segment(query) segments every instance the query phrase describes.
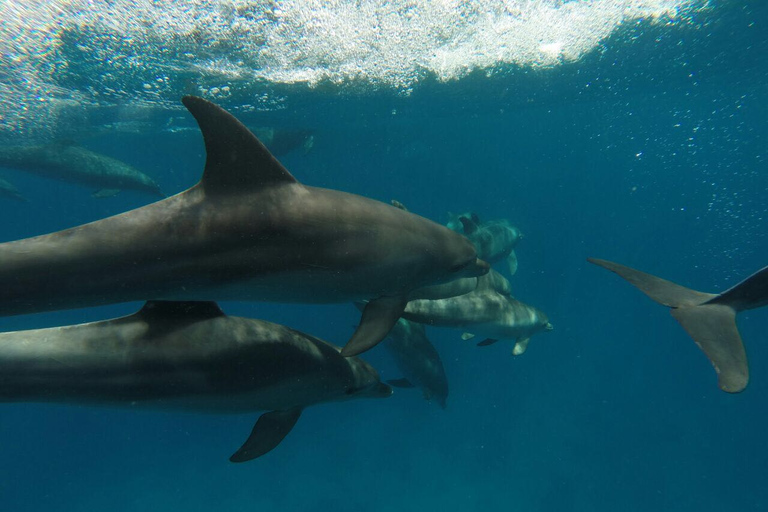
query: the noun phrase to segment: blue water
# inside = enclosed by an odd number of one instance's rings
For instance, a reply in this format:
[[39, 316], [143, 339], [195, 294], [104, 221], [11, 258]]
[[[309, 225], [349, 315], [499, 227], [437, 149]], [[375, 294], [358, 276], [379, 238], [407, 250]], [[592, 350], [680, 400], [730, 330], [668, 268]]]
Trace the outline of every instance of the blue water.
[[[768, 393], [768, 309], [740, 313], [739, 326], [750, 358], [751, 382], [741, 395], [720, 392], [712, 366], [669, 314], [619, 278], [586, 262], [588, 256], [612, 259], [708, 293], [723, 290], [768, 264], [768, 145], [768, 8], [756, 2], [715, 2], [691, 15], [693, 24], [669, 25], [641, 20], [615, 32], [578, 60], [540, 69], [511, 65], [496, 73], [474, 72], [455, 80], [420, 79], [406, 92], [388, 84], [362, 86], [261, 84], [282, 97], [280, 108], [238, 112], [238, 95], [219, 101], [248, 124], [315, 128], [315, 147], [309, 154], [291, 153], [281, 160], [301, 182], [387, 201], [396, 198], [418, 214], [445, 223], [448, 211], [477, 211], [483, 218], [508, 218], [526, 234], [518, 248], [519, 270], [512, 280], [514, 296], [547, 312], [556, 330], [535, 336], [526, 354], [513, 358], [509, 342], [480, 349], [453, 330], [427, 329], [445, 364], [450, 384], [447, 411], [424, 401], [418, 391], [399, 390], [389, 399], [318, 405], [306, 410], [296, 427], [277, 449], [260, 459], [236, 466], [226, 459], [246, 438], [257, 415], [216, 416], [32, 404], [4, 405], [0, 410], [0, 508], [10, 511], [259, 510], [359, 512], [418, 510], [623, 511], [766, 511], [768, 507], [765, 397]], [[95, 129], [79, 141], [89, 148], [126, 161], [154, 177], [169, 194], [195, 185], [203, 169], [204, 149], [199, 132], [159, 130], [170, 115], [195, 127], [183, 109], [170, 110], [171, 96], [149, 114], [149, 128], [130, 133]], [[139, 207], [150, 200], [138, 193], [124, 192], [114, 198], [94, 200], [87, 188], [1, 170], [29, 198], [29, 203], [0, 202], [0, 240], [7, 241], [54, 231]], [[352, 305], [321, 306], [224, 303], [225, 312], [282, 323], [342, 345], [360, 315]], [[0, 319], [3, 331], [78, 323], [131, 313], [141, 305], [120, 305]], [[387, 353], [379, 347], [363, 355], [387, 378], [400, 377]], [[94, 77], [65, 77], [60, 84], [79, 96], [89, 93]], [[4, 133], [5, 138], [18, 143], [24, 136]]]

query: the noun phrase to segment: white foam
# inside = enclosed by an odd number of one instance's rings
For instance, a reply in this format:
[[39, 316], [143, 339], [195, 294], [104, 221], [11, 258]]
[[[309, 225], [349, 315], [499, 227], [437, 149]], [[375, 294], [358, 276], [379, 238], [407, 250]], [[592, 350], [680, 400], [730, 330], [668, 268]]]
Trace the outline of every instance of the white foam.
[[[462, 0], [284, 0], [280, 1], [126, 0], [25, 1], [0, 3], [0, 45], [3, 74], [13, 74], [13, 80], [2, 80], [0, 132], [15, 129], [11, 117], [22, 120], [25, 109], [38, 109], [57, 94], [82, 102], [140, 98], [151, 101], [176, 101], [180, 91], [221, 97], [254, 84], [333, 84], [339, 87], [385, 87], [407, 92], [427, 76], [443, 81], [457, 80], [476, 70], [491, 72], [512, 66], [543, 67], [578, 61], [623, 25], [647, 18], [671, 24], [691, 21], [687, 15], [707, 6], [705, 0]], [[82, 68], [83, 86], [60, 86], [68, 67]]]

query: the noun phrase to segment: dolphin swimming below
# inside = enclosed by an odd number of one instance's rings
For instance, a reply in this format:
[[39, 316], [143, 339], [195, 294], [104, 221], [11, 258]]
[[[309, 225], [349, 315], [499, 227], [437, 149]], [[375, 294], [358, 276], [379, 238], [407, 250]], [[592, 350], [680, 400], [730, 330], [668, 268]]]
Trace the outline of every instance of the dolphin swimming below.
[[14, 146], [0, 147], [0, 167], [12, 168], [48, 178], [57, 179], [95, 188], [94, 197], [105, 197], [116, 194], [121, 190], [134, 190], [151, 194], [157, 197], [165, 197], [158, 185], [150, 177], [126, 163], [111, 157], [97, 153], [71, 143], [62, 141], [51, 144], [32, 146]]
[[672, 316], [679, 322], [712, 363], [718, 376], [719, 388], [726, 392], [735, 393], [745, 390], [749, 379], [748, 360], [736, 322], [736, 316], [739, 312], [768, 305], [768, 267], [763, 268], [733, 287], [719, 294], [698, 292], [654, 276], [617, 263], [595, 258], [588, 258], [589, 262], [614, 272], [636, 287], [657, 303], [670, 307]]
[[512, 339], [517, 340], [513, 349], [513, 355], [520, 355], [526, 351], [531, 335], [554, 329], [545, 313], [510, 296], [500, 293], [494, 288], [495, 284], [491, 273], [478, 278], [478, 287], [472, 292], [451, 298], [435, 300], [415, 300], [408, 302], [402, 317], [417, 322], [433, 326], [459, 328], [468, 332], [462, 336], [465, 340], [480, 335], [487, 337], [478, 346], [491, 345], [501, 339]]
[[391, 396], [391, 388], [380, 381], [376, 370], [359, 358], [341, 356], [338, 348], [317, 338], [283, 326], [260, 320], [226, 316], [214, 302], [148, 302], [138, 313], [122, 318], [70, 326], [0, 333], [0, 402], [39, 402], [124, 407], [159, 410], [223, 414], [237, 414], [267, 411], [258, 419], [248, 439], [229, 460], [243, 462], [263, 455], [276, 447], [291, 430], [305, 407], [323, 402]]
[[21, 195], [17, 188], [12, 184], [4, 179], [0, 178], [0, 196], [10, 198], [22, 202], [26, 202], [28, 201], [25, 197]]
[[518, 262], [514, 249], [523, 236], [519, 229], [511, 225], [509, 221], [503, 219], [488, 221], [479, 224], [475, 222], [476, 217], [469, 216], [459, 216], [458, 220], [463, 225], [463, 233], [474, 245], [480, 258], [492, 264], [505, 259], [511, 276], [517, 272]]
[[186, 96], [182, 101], [199, 123], [208, 156], [201, 182], [183, 193], [125, 213], [48, 235], [0, 244], [0, 316], [141, 300], [247, 300], [316, 303], [348, 302], [369, 299], [358, 327], [342, 354], [347, 356], [360, 354], [383, 339], [400, 316], [413, 289], [483, 274], [489, 269], [466, 238], [436, 223], [377, 201], [344, 192], [301, 185], [233, 115], [200, 97]]
[[448, 383], [442, 361], [436, 349], [426, 336], [424, 325], [401, 318], [395, 325], [384, 343], [384, 347], [388, 350], [393, 357], [398, 368], [403, 373], [403, 378], [386, 381], [390, 385], [398, 387], [417, 387], [421, 388], [424, 398], [429, 401], [434, 400], [445, 410], [448, 393]]

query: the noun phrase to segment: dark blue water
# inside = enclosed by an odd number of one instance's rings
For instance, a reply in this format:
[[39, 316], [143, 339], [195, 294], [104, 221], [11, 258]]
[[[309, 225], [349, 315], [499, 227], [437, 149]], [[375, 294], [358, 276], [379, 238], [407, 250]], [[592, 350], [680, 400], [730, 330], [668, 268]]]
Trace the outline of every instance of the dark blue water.
[[[745, 392], [732, 396], [719, 391], [710, 363], [665, 310], [613, 275], [586, 262], [588, 256], [612, 259], [709, 293], [723, 290], [768, 264], [768, 145], [768, 10], [758, 2], [715, 3], [699, 27], [669, 30], [649, 24], [619, 32], [585, 60], [550, 70], [510, 72], [490, 78], [477, 74], [457, 82], [420, 84], [409, 97], [383, 91], [342, 96], [326, 89], [293, 93], [285, 111], [241, 116], [246, 123], [308, 126], [317, 130], [314, 151], [290, 154], [281, 160], [300, 181], [387, 201], [396, 198], [421, 215], [444, 223], [448, 211], [474, 210], [485, 218], [508, 218], [526, 234], [517, 251], [520, 267], [512, 282], [514, 296], [547, 312], [556, 330], [534, 337], [526, 354], [513, 358], [509, 342], [479, 349], [452, 330], [428, 329], [445, 365], [451, 389], [446, 411], [424, 401], [418, 391], [400, 390], [389, 400], [325, 404], [307, 409], [294, 430], [275, 451], [256, 461], [235, 466], [226, 460], [249, 434], [257, 415], [213, 416], [32, 404], [4, 405], [0, 412], [0, 506], [7, 511], [259, 510], [367, 512], [414, 510], [629, 511], [760, 511], [768, 509], [766, 474], [768, 415], [764, 414], [768, 385], [767, 309], [741, 313], [738, 323], [750, 358], [751, 381]], [[0, 203], [2, 242], [40, 234], [95, 220], [146, 204], [148, 198], [127, 191], [112, 199], [93, 200], [88, 189], [4, 171], [31, 201], [27, 204]], [[180, 192], [198, 181], [205, 160], [202, 139], [195, 130], [181, 133], [101, 135], [83, 141], [89, 148], [125, 160], [155, 177], [168, 193]], [[283, 323], [342, 345], [360, 316], [352, 305], [319, 306], [224, 303], [225, 312]], [[124, 305], [0, 319], [2, 331], [71, 324], [129, 314], [141, 304]], [[379, 347], [364, 355], [387, 379], [400, 377], [387, 353]]]

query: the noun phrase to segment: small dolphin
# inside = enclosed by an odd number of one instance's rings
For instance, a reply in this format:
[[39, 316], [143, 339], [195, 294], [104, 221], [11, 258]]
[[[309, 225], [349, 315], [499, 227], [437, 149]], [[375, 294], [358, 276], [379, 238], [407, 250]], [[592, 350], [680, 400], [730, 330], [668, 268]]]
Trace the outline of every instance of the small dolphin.
[[281, 156], [295, 150], [300, 149], [305, 155], [313, 149], [314, 145], [314, 134], [312, 130], [302, 130], [278, 129], [271, 127], [256, 127], [251, 130], [254, 134], [269, 150], [275, 156]]
[[267, 410], [257, 421], [249, 438], [231, 458], [231, 462], [243, 462], [263, 455], [275, 448], [290, 431], [305, 407], [319, 403], [369, 397], [389, 397], [392, 389], [381, 382], [375, 369], [356, 357], [342, 358], [338, 348], [317, 338], [283, 326], [260, 320], [226, 316], [214, 302], [148, 302], [140, 311], [127, 317], [71, 326], [0, 333], [0, 402], [40, 402], [124, 407], [223, 414], [238, 414]]
[[342, 354], [348, 356], [360, 354], [382, 340], [399, 318], [413, 289], [486, 273], [489, 265], [478, 259], [473, 245], [464, 237], [427, 219], [361, 196], [301, 185], [269, 152], [255, 136], [229, 113], [202, 98], [187, 96], [182, 101], [198, 121], [205, 142], [207, 159], [201, 182], [183, 193], [126, 213], [48, 235], [0, 244], [0, 316], [141, 300], [246, 300], [324, 303], [370, 300], [363, 312], [361, 322]]
[[393, 357], [397, 366], [403, 374], [404, 378], [386, 381], [390, 385], [398, 387], [421, 387], [425, 399], [429, 401], [435, 399], [442, 408], [446, 409], [446, 400], [448, 393], [448, 383], [444, 368], [438, 352], [426, 336], [424, 325], [400, 318], [393, 328], [384, 344]]
[[736, 316], [738, 312], [768, 305], [768, 267], [763, 268], [733, 287], [719, 294], [712, 294], [695, 291], [643, 272], [609, 261], [588, 257], [589, 262], [614, 272], [629, 282], [657, 303], [670, 307], [672, 316], [679, 322], [709, 359], [713, 365], [718, 376], [719, 388], [726, 392], [736, 393], [745, 389], [748, 383], [749, 375], [747, 356], [736, 323]]
[[1, 178], [0, 179], [0, 196], [10, 198], [22, 202], [29, 202], [25, 197], [21, 195], [17, 188], [11, 183]]
[[148, 193], [157, 197], [165, 197], [158, 185], [150, 177], [122, 161], [89, 150], [65, 141], [51, 144], [34, 146], [13, 146], [0, 148], [0, 166], [19, 170], [49, 178], [58, 179], [83, 185], [97, 187], [94, 197], [107, 197], [128, 189]]
[[514, 250], [522, 236], [518, 228], [514, 227], [506, 220], [497, 220], [489, 221], [479, 224], [472, 219], [462, 215], [458, 219], [463, 226], [463, 232], [475, 246], [479, 257], [491, 264], [506, 258], [510, 275], [514, 275], [518, 267], [518, 261]]
[[507, 295], [503, 295], [494, 289], [492, 278], [487, 275], [478, 278], [477, 289], [470, 293], [452, 298], [435, 300], [416, 300], [408, 302], [402, 317], [410, 320], [434, 326], [460, 328], [470, 332], [463, 335], [463, 339], [473, 338], [477, 333], [487, 337], [477, 345], [486, 346], [494, 343], [501, 339], [515, 339], [516, 343], [513, 350], [513, 355], [520, 355], [526, 351], [531, 336], [539, 332], [553, 330], [546, 314]]

